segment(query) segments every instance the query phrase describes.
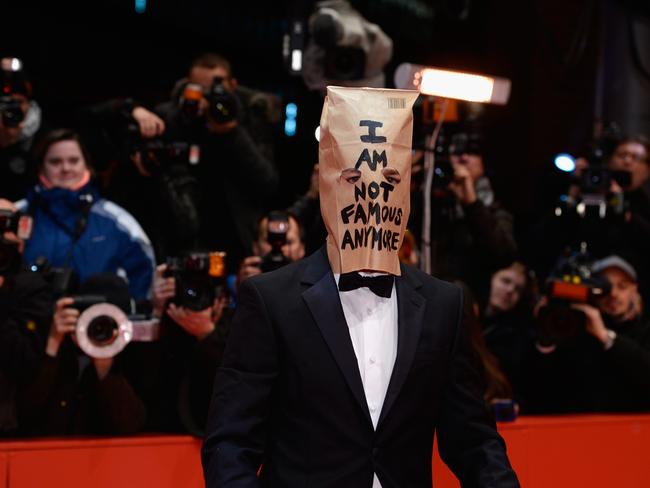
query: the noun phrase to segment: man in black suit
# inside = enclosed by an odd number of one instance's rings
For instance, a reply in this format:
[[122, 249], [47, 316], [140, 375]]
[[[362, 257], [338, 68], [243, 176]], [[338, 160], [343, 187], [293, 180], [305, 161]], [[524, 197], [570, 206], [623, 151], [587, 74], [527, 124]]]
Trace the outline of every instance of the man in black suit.
[[[291, 487], [298, 486], [348, 488], [432, 487], [431, 462], [434, 434], [437, 430], [441, 456], [466, 487], [519, 487], [505, 454], [505, 447], [483, 403], [479, 377], [470, 364], [466, 335], [462, 325], [462, 294], [459, 288], [399, 264], [397, 253], [407, 218], [413, 93], [394, 90], [343, 89], [330, 87], [321, 122], [321, 208], [328, 231], [328, 245], [305, 260], [242, 282], [239, 303], [222, 367], [218, 369], [202, 459], [207, 487]], [[366, 233], [368, 219], [350, 217], [349, 201], [366, 204], [366, 198], [381, 206], [372, 212], [389, 216]], [[374, 163], [365, 147], [354, 168], [347, 168], [359, 139], [386, 152]], [[362, 115], [358, 133], [339, 125], [348, 105]], [[405, 102], [388, 102], [406, 111], [380, 122], [388, 98]], [[367, 192], [372, 184], [385, 192]]]

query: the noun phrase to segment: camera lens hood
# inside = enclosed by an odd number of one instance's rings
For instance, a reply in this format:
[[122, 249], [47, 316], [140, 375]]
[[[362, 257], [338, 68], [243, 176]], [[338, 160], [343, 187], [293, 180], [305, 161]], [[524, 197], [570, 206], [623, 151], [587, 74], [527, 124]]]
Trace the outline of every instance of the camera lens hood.
[[[79, 317], [76, 328], [76, 336], [79, 347], [89, 356], [95, 358], [110, 358], [116, 356], [133, 338], [133, 324], [122, 310], [117, 306], [107, 303], [101, 303], [88, 307]], [[89, 335], [89, 328], [94, 320], [108, 317], [117, 325], [116, 338], [107, 344], [97, 344]]]

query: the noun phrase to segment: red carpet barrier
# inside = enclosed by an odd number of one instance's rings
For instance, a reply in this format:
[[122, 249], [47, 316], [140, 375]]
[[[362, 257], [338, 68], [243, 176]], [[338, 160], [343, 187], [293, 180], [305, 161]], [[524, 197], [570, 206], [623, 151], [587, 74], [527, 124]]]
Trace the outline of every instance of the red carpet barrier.
[[[509, 457], [523, 488], [650, 488], [650, 464], [647, 459], [650, 448], [650, 415], [590, 415], [586, 416], [523, 417], [512, 423], [499, 424], [499, 430], [506, 441]], [[441, 488], [460, 487], [458, 483], [436, 454], [433, 460], [434, 486]]]
[[[650, 449], [650, 415], [636, 416], [594, 416], [524, 417], [511, 424], [499, 424], [499, 429], [506, 440], [511, 461], [518, 474], [524, 488], [602, 488], [650, 488], [650, 464], [647, 460]], [[198, 488], [203, 486], [199, 455], [200, 441], [189, 436], [143, 436], [126, 438], [11, 441], [0, 443], [0, 488], [131, 488]], [[435, 488], [459, 487], [458, 483], [436, 455], [433, 460]]]

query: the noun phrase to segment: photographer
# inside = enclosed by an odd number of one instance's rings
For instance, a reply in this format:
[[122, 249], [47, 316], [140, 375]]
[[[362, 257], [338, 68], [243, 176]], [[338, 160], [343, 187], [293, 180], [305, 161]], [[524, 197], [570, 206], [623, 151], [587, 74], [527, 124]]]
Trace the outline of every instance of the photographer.
[[239, 268], [237, 279], [238, 285], [247, 278], [269, 271], [284, 264], [302, 259], [305, 255], [305, 248], [301, 228], [297, 220], [293, 215], [283, 212], [273, 212], [259, 220], [257, 238], [253, 244], [254, 255], [246, 257]]
[[287, 210], [289, 214], [295, 217], [301, 227], [304, 238], [305, 254], [308, 255], [318, 250], [325, 242], [327, 231], [320, 212], [319, 187], [319, 165], [315, 164], [312, 170], [309, 187], [306, 193], [298, 198], [294, 202]]
[[189, 142], [200, 149], [200, 162], [192, 169], [200, 185], [200, 238], [202, 247], [227, 252], [230, 270], [245, 256], [250, 253], [257, 220], [264, 211], [268, 200], [275, 195], [278, 184], [278, 173], [272, 161], [273, 150], [271, 124], [275, 116], [273, 100], [269, 96], [241, 87], [232, 75], [230, 63], [224, 58], [211, 52], [200, 56], [193, 61], [186, 79], [179, 81], [172, 101], [158, 107], [157, 112], [163, 115], [171, 138]]
[[20, 435], [15, 408], [15, 393], [34, 373], [38, 366], [50, 322], [53, 303], [51, 288], [40, 275], [24, 269], [21, 256], [24, 245], [23, 239], [17, 234], [21, 232], [13, 227], [20, 226], [18, 221], [20, 217], [12, 203], [0, 198], [0, 433], [0, 437]]
[[[547, 212], [531, 230], [528, 238], [527, 253], [539, 276], [543, 278], [566, 249], [578, 250], [584, 242], [587, 246], [588, 253], [594, 260], [614, 253], [623, 256], [635, 266], [640, 278], [641, 293], [645, 298], [649, 296], [650, 270], [647, 248], [650, 242], [650, 165], [648, 158], [650, 146], [644, 137], [621, 137], [607, 133], [602, 137], [591, 142], [583, 157], [577, 158], [575, 171], [569, 175], [568, 188], [555, 205], [553, 211]], [[537, 245], [542, 241], [546, 242], [544, 246]]]
[[621, 251], [632, 258], [639, 273], [641, 293], [644, 298], [650, 298], [650, 261], [647, 250], [650, 244], [650, 141], [642, 136], [623, 138], [616, 147], [608, 162], [608, 168], [613, 171], [621, 171], [629, 173], [629, 184], [623, 186], [624, 197], [629, 205], [625, 218], [624, 234], [622, 238], [625, 246], [621, 246]]
[[[138, 383], [148, 406], [148, 417], [147, 430], [170, 432], [188, 432], [199, 436], [204, 430], [216, 369], [220, 365], [230, 327], [231, 310], [226, 308], [227, 298], [216, 289], [214, 295], [204, 288], [212, 286], [199, 278], [197, 284], [201, 286], [188, 286], [200, 296], [194, 296], [184, 305], [185, 300], [179, 299], [179, 295], [189, 298], [185, 291], [178, 288], [189, 284], [179, 282], [176, 276], [169, 276], [169, 265], [163, 264], [157, 267], [154, 280], [153, 297], [154, 315], [161, 317], [161, 333], [159, 342], [140, 346], [142, 373]], [[211, 297], [208, 303], [197, 305], [207, 297]]]
[[[497, 203], [490, 181], [485, 173], [482, 138], [477, 134], [458, 133], [454, 135], [449, 146], [450, 181], [434, 192], [433, 213], [431, 226], [432, 274], [443, 279], [459, 279], [467, 283], [480, 299], [488, 293], [489, 281], [493, 272], [510, 264], [514, 259], [517, 249], [513, 233], [513, 217]], [[414, 211], [409, 227], [420, 237], [422, 198], [419, 192], [411, 195]]]
[[[82, 434], [105, 435], [122, 435], [136, 433], [144, 427], [146, 415], [144, 404], [136, 394], [128, 378], [129, 348], [113, 358], [90, 358], [79, 350], [75, 333], [80, 312], [75, 306], [75, 297], [64, 297], [57, 301], [41, 363], [35, 376], [24, 388], [20, 397], [19, 415], [26, 432], [32, 435], [77, 435]], [[102, 293], [109, 303], [115, 304], [127, 314], [130, 310], [130, 296], [125, 282], [120, 277], [107, 273], [90, 276], [79, 288], [80, 295]]]
[[22, 69], [22, 62], [16, 58], [1, 58], [0, 63], [0, 197], [6, 198], [13, 201], [23, 197], [32, 183], [34, 175], [34, 169], [31, 153], [42, 124], [40, 107], [32, 98], [31, 84]]
[[147, 299], [150, 292], [154, 268], [153, 252], [149, 240], [133, 217], [120, 207], [107, 200], [100, 198], [91, 180], [91, 169], [85, 149], [76, 133], [67, 129], [60, 129], [47, 133], [39, 145], [37, 155], [39, 182], [23, 201], [19, 202], [18, 207], [30, 213], [34, 219], [33, 233], [25, 248], [25, 261], [32, 265], [41, 257], [45, 257], [51, 266], [62, 268], [70, 268], [77, 274], [80, 281], [93, 274], [106, 272], [125, 273], [132, 296], [137, 300]]
[[574, 335], [551, 334], [542, 331], [540, 340], [529, 356], [530, 413], [602, 411], [650, 411], [650, 323], [643, 313], [642, 302], [638, 289], [636, 270], [626, 261], [618, 256], [609, 256], [592, 264], [591, 270], [596, 277], [607, 280], [611, 286], [611, 291], [590, 303], [572, 303], [571, 307], [582, 314], [584, 327]]
[[199, 224], [198, 215], [198, 184], [190, 171], [190, 143], [171, 140], [163, 120], [131, 98], [111, 100], [83, 108], [79, 114], [80, 126], [95, 164], [101, 168], [100, 177], [106, 196], [124, 208], [134, 216], [151, 240], [158, 261], [164, 261], [165, 257], [182, 254], [197, 245]]

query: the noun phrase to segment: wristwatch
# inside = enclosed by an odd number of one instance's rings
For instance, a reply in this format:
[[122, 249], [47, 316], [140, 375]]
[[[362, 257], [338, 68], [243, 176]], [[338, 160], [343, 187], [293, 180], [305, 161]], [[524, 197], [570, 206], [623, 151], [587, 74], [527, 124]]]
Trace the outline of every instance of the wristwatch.
[[613, 345], [617, 336], [616, 332], [612, 330], [608, 329], [607, 330], [607, 337], [605, 342], [604, 343], [604, 348], [605, 350], [609, 350]]

